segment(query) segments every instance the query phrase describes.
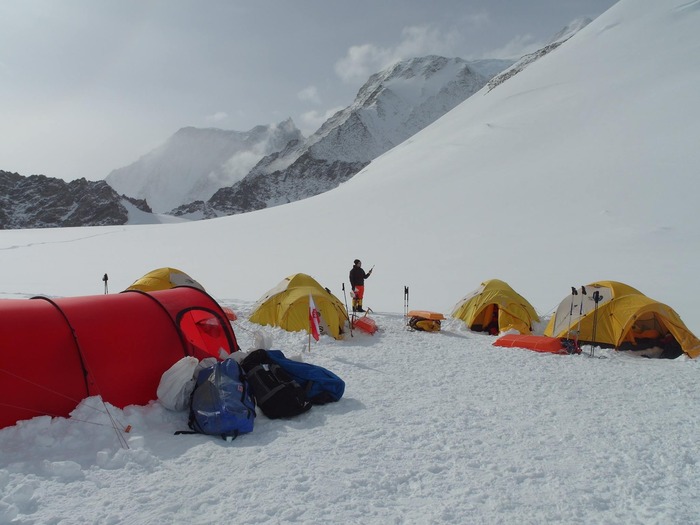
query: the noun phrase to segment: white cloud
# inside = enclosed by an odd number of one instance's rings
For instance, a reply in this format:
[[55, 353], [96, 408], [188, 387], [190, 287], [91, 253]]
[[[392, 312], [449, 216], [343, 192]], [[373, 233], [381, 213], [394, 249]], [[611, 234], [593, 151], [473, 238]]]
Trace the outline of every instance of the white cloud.
[[350, 82], [367, 79], [373, 73], [383, 68], [391, 55], [390, 50], [383, 50], [371, 44], [363, 44], [365, 45], [353, 46], [348, 49], [346, 56], [338, 61], [334, 66], [336, 74], [345, 82]]
[[297, 95], [299, 100], [311, 102], [315, 104], [320, 104], [321, 100], [317, 87], [312, 85], [305, 88], [300, 91]]
[[402, 59], [433, 54], [449, 56], [453, 54], [461, 35], [455, 30], [445, 32], [437, 28], [428, 26], [413, 26], [402, 29], [402, 40], [394, 47], [384, 48], [371, 44], [356, 45], [349, 48], [345, 57], [335, 63], [335, 73], [345, 82], [364, 81], [371, 75]]
[[300, 128], [302, 132], [308, 135], [318, 130], [322, 124], [336, 113], [345, 108], [341, 107], [336, 107], [326, 110], [325, 112], [313, 110], [302, 114], [301, 117]]
[[264, 155], [263, 151], [244, 151], [236, 154], [229, 158], [223, 166], [223, 172], [209, 174], [210, 179], [224, 185], [231, 185], [243, 179]]
[[220, 122], [225, 120], [228, 118], [228, 114], [225, 112], [220, 111], [210, 115], [205, 116], [205, 120], [208, 122]]

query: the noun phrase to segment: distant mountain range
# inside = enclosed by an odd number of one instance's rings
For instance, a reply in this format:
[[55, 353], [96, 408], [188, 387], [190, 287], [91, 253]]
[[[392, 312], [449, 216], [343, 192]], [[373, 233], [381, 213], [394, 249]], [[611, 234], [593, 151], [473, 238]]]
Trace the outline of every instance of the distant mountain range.
[[361, 88], [352, 104], [331, 117], [311, 137], [305, 138], [290, 119], [275, 125], [258, 126], [246, 132], [188, 127], [180, 129], [162, 145], [128, 166], [112, 171], [104, 181], [92, 182], [82, 179], [68, 183], [40, 175], [28, 177], [0, 171], [0, 228], [18, 228], [121, 224], [135, 223], [133, 216], [138, 214], [139, 222], [163, 222], [162, 217], [147, 215], [152, 212], [177, 217], [181, 220], [196, 220], [241, 213], [300, 200], [333, 189], [356, 174], [374, 159], [401, 143], [448, 112], [485, 86], [490, 90], [558, 46], [591, 20], [575, 22], [560, 32], [549, 46], [518, 61], [504, 60], [467, 61], [457, 58], [430, 56], [405, 60], [371, 76]]
[[353, 104], [335, 114], [308, 138], [304, 138], [291, 120], [266, 128], [261, 126], [246, 133], [209, 129], [186, 128], [179, 131], [162, 146], [127, 167], [112, 172], [105, 180], [122, 194], [146, 200], [155, 211], [192, 219], [199, 219], [240, 213], [296, 201], [333, 189], [357, 173], [375, 158], [402, 142], [452, 109], [484, 86], [493, 76], [514, 63], [507, 60], [483, 60], [470, 62], [457, 58], [426, 56], [402, 61], [370, 77], [359, 91]]

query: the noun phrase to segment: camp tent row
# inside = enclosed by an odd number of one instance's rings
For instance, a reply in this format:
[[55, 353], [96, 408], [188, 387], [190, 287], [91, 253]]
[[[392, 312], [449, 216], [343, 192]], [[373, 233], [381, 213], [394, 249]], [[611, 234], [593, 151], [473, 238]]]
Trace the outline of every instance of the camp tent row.
[[[284, 279], [275, 287], [264, 294], [254, 306], [250, 321], [260, 324], [280, 327], [290, 331], [309, 330], [309, 296], [311, 296], [321, 315], [322, 329], [337, 340], [342, 337], [342, 328], [348, 318], [347, 309], [333, 294], [308, 275], [297, 273]], [[495, 279], [482, 283], [480, 287], [459, 301], [452, 313], [453, 317], [463, 320], [470, 329], [480, 331], [488, 326], [494, 315], [497, 319], [497, 332], [512, 329], [525, 333], [531, 333], [533, 323], [540, 321], [534, 308], [522, 297], [503, 281]]]
[[[564, 338], [575, 337], [581, 343], [593, 343], [620, 349], [640, 349], [653, 344], [664, 345], [667, 357], [674, 357], [683, 352], [692, 357], [700, 356], [700, 344], [673, 309], [646, 296], [633, 287], [614, 281], [599, 281], [579, 288], [577, 294], [565, 297], [557, 307], [544, 332], [545, 337]], [[254, 307], [250, 320], [259, 324], [277, 326], [290, 331], [309, 330], [309, 296], [313, 300], [321, 315], [321, 331], [339, 340], [348, 317], [347, 310], [335, 296], [309, 275], [298, 273], [284, 279], [260, 298]], [[508, 284], [500, 279], [491, 279], [483, 282], [474, 290], [458, 301], [451, 313], [452, 317], [463, 321], [470, 330], [497, 333], [514, 332], [529, 336], [540, 319], [534, 307]], [[149, 286], [156, 282], [171, 286], [184, 282], [188, 284], [197, 283], [183, 272], [170, 268], [153, 271], [135, 283], [132, 287], [144, 281]], [[598, 302], [592, 299], [597, 292]]]
[[[581, 287], [574, 306], [569, 295], [558, 306], [545, 331], [545, 335], [557, 338], [568, 338], [574, 330], [580, 343], [592, 343], [622, 349], [642, 349], [644, 344], [663, 344], [668, 351], [666, 357], [677, 357], [682, 351], [691, 357], [700, 356], [700, 343], [671, 308], [648, 297], [630, 286], [612, 281], [601, 281]], [[322, 326], [326, 333], [337, 339], [342, 336], [342, 328], [348, 318], [347, 311], [339, 300], [310, 276], [303, 274], [295, 274], [288, 277], [267, 293], [255, 304], [250, 320], [258, 324], [278, 326], [291, 331], [309, 330], [309, 295], [321, 313]], [[452, 317], [464, 321], [468, 328], [475, 331], [490, 331], [494, 334], [511, 331], [529, 335], [540, 318], [532, 305], [504, 281], [492, 279], [482, 282], [479, 287], [458, 301], [451, 313]], [[599, 299], [597, 303], [592, 298], [597, 290]]]
[[[311, 296], [321, 315], [322, 329], [337, 340], [342, 336], [342, 328], [348, 318], [347, 309], [333, 294], [308, 275], [297, 273], [284, 279], [276, 286], [264, 294], [254, 306], [250, 321], [260, 324], [280, 327], [290, 331], [309, 330], [309, 297]], [[534, 308], [505, 282], [494, 279], [485, 282], [478, 288], [459, 301], [452, 312], [452, 316], [463, 320], [469, 328], [478, 331], [486, 329], [493, 318], [497, 319], [496, 332], [512, 329], [525, 333], [531, 333], [533, 323], [540, 321]]]
[[[120, 294], [55, 299], [36, 297], [29, 300], [0, 300], [0, 428], [37, 415], [67, 416], [85, 396], [101, 395], [104, 401], [121, 408], [131, 404], [145, 404], [156, 398], [157, 387], [164, 371], [184, 356], [222, 358], [239, 349], [230, 321], [236, 316], [223, 308], [195, 281], [179, 270], [165, 267], [146, 275]], [[683, 352], [695, 359], [700, 353], [700, 343], [671, 308], [647, 297], [632, 287], [612, 281], [601, 281], [584, 286], [560, 302], [545, 331], [545, 335], [555, 338], [568, 338], [574, 330], [579, 341], [629, 349], [649, 341], [677, 347], [679, 356]], [[308, 330], [310, 297], [320, 314], [322, 331], [339, 340], [348, 317], [346, 308], [333, 294], [308, 275], [295, 274], [284, 279], [257, 302], [250, 318], [252, 322], [280, 327], [290, 331]], [[473, 330], [515, 331], [528, 335], [539, 318], [534, 308], [505, 282], [494, 279], [485, 282], [458, 302], [451, 314]]]

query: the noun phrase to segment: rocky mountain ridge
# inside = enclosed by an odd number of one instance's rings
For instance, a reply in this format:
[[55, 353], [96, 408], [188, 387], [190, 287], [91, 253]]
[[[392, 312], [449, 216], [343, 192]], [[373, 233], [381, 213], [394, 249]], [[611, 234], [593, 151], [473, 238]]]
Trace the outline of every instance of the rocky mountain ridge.
[[28, 177], [0, 170], [0, 229], [10, 229], [56, 227], [118, 225], [127, 223], [129, 215], [125, 202], [145, 212], [152, 212], [145, 202], [119, 195], [106, 181], [88, 181], [83, 178], [68, 182], [61, 179], [47, 177], [43, 175], [32, 175]]

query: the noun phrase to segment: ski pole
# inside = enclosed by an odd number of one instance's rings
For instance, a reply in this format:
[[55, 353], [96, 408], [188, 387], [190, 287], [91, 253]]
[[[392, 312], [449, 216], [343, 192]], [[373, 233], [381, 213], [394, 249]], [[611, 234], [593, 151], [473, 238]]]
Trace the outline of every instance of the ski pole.
[[583, 304], [584, 300], [584, 296], [587, 296], [587, 292], [585, 287], [583, 284], [581, 287], [581, 300], [579, 306], [579, 311], [577, 329], [576, 334], [577, 332], [577, 336], [576, 343], [578, 348], [581, 338], [581, 332], [580, 334], [581, 326], [581, 320], [583, 316], [584, 310]]
[[578, 294], [576, 288], [572, 286], [571, 289], [571, 297], [570, 310], [568, 326], [567, 334], [567, 338], [568, 340], [571, 334], [572, 322], [574, 303], [574, 299]]
[[592, 336], [592, 340], [593, 344], [591, 346], [591, 357], [595, 356], [594, 355], [594, 345], [596, 341], [597, 331], [597, 316], [598, 304], [602, 298], [598, 290], [593, 293], [594, 309], [593, 323]]
[[409, 296], [409, 288], [408, 286], [404, 286], [404, 316], [406, 324], [407, 326], [408, 324], [408, 318]]

